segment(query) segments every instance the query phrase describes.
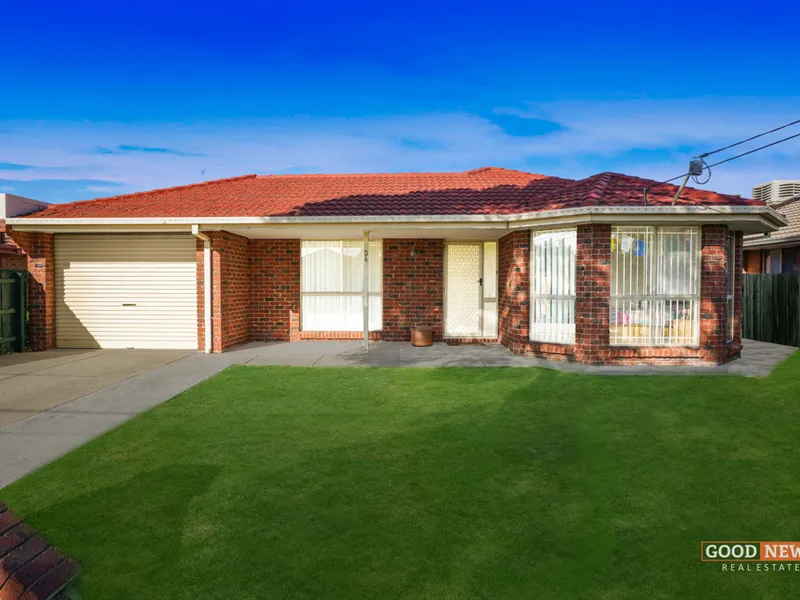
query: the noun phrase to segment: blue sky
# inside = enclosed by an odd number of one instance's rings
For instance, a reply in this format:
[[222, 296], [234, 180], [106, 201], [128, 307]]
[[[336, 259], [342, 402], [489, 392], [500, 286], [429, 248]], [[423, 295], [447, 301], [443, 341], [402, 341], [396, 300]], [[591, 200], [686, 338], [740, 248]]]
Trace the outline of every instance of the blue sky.
[[[274, 173], [463, 170], [492, 165], [575, 178], [609, 170], [662, 179], [682, 173], [692, 155], [800, 117], [800, 80], [795, 76], [800, 59], [796, 33], [800, 4], [788, 2], [723, 2], [394, 3], [150, 2], [122, 3], [77, 1], [66, 3], [0, 2], [3, 50], [0, 54], [0, 190], [58, 203], [250, 173]], [[800, 139], [716, 169], [708, 188], [746, 195], [754, 184], [776, 178], [800, 178]]]

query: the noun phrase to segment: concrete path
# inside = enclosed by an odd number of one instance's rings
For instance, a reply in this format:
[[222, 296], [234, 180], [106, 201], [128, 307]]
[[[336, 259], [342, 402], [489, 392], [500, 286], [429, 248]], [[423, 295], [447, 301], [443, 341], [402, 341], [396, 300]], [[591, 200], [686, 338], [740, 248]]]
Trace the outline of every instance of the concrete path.
[[42, 411], [51, 409], [92, 392], [106, 388], [160, 366], [186, 357], [195, 353], [188, 351], [162, 350], [143, 351], [139, 350], [52, 350], [43, 352], [0, 355], [0, 427], [22, 420]]
[[256, 353], [248, 364], [319, 367], [323, 366], [394, 367], [537, 367], [554, 370], [601, 375], [639, 376], [644, 375], [721, 375], [766, 376], [781, 362], [793, 354], [797, 348], [745, 340], [742, 358], [721, 366], [674, 367], [632, 366], [595, 366], [533, 358], [515, 355], [499, 344], [487, 344], [483, 346], [449, 346], [442, 342], [426, 348], [417, 348], [401, 343], [373, 343], [369, 353], [365, 354], [361, 342], [313, 342], [249, 344], [241, 347], [242, 351]]
[[[416, 348], [400, 343], [375, 343], [369, 354], [363, 354], [360, 342], [251, 343], [218, 355], [163, 351], [74, 351], [62, 350], [0, 358], [0, 405], [15, 405], [23, 416], [0, 428], [0, 488], [154, 406], [201, 382], [233, 364], [306, 366], [469, 367], [489, 366], [528, 367], [533, 366], [583, 373], [615, 375], [687, 374], [765, 376], [797, 349], [790, 347], [746, 341], [742, 359], [721, 367], [595, 367], [520, 357], [495, 344], [480, 346], [449, 346], [441, 343], [428, 348]], [[13, 383], [22, 376], [22, 383]], [[52, 381], [66, 382], [60, 386]]]

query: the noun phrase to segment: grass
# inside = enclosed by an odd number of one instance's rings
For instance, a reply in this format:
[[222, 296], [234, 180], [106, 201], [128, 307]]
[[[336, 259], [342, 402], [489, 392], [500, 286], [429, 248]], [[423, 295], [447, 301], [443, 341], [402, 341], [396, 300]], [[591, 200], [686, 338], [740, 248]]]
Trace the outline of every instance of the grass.
[[797, 596], [800, 573], [725, 573], [719, 565], [699, 562], [701, 540], [799, 540], [800, 357], [797, 353], [767, 379], [724, 377], [595, 377], [535, 369], [357, 369], [234, 367], [0, 491], [0, 496], [84, 567], [79, 587], [83, 598], [467, 599], [582, 598], [596, 600], [658, 598], [780, 598]]

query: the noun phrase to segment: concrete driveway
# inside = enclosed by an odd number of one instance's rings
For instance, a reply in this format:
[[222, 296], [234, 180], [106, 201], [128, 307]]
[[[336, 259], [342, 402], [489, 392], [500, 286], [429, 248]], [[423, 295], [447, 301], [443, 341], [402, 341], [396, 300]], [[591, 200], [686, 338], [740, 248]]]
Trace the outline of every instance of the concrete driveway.
[[0, 355], [0, 428], [118, 383], [140, 374], [170, 363], [195, 353], [191, 351], [161, 350], [52, 350], [44, 352]]

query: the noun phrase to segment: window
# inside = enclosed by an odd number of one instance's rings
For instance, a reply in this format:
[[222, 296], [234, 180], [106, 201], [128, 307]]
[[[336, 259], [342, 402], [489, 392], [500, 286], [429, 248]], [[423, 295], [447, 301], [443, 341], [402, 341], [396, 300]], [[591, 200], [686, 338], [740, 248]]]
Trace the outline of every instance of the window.
[[695, 345], [699, 343], [700, 243], [699, 227], [612, 227], [611, 248], [611, 282], [610, 341], [612, 345]]
[[728, 237], [727, 260], [727, 266], [728, 270], [726, 306], [727, 314], [726, 341], [732, 341], [734, 338], [734, 296], [735, 292], [736, 258], [735, 233], [729, 232]]
[[782, 270], [782, 249], [777, 249], [775, 250], [771, 250], [767, 255], [767, 259], [766, 272], [772, 274], [780, 274]]
[[575, 273], [577, 236], [575, 228], [562, 230], [533, 231], [531, 241], [531, 307], [530, 340], [559, 343], [575, 343]]
[[[363, 241], [302, 241], [301, 282], [301, 326], [304, 331], [363, 331]], [[382, 329], [382, 242], [370, 241], [369, 246], [369, 331], [377, 331]]]

